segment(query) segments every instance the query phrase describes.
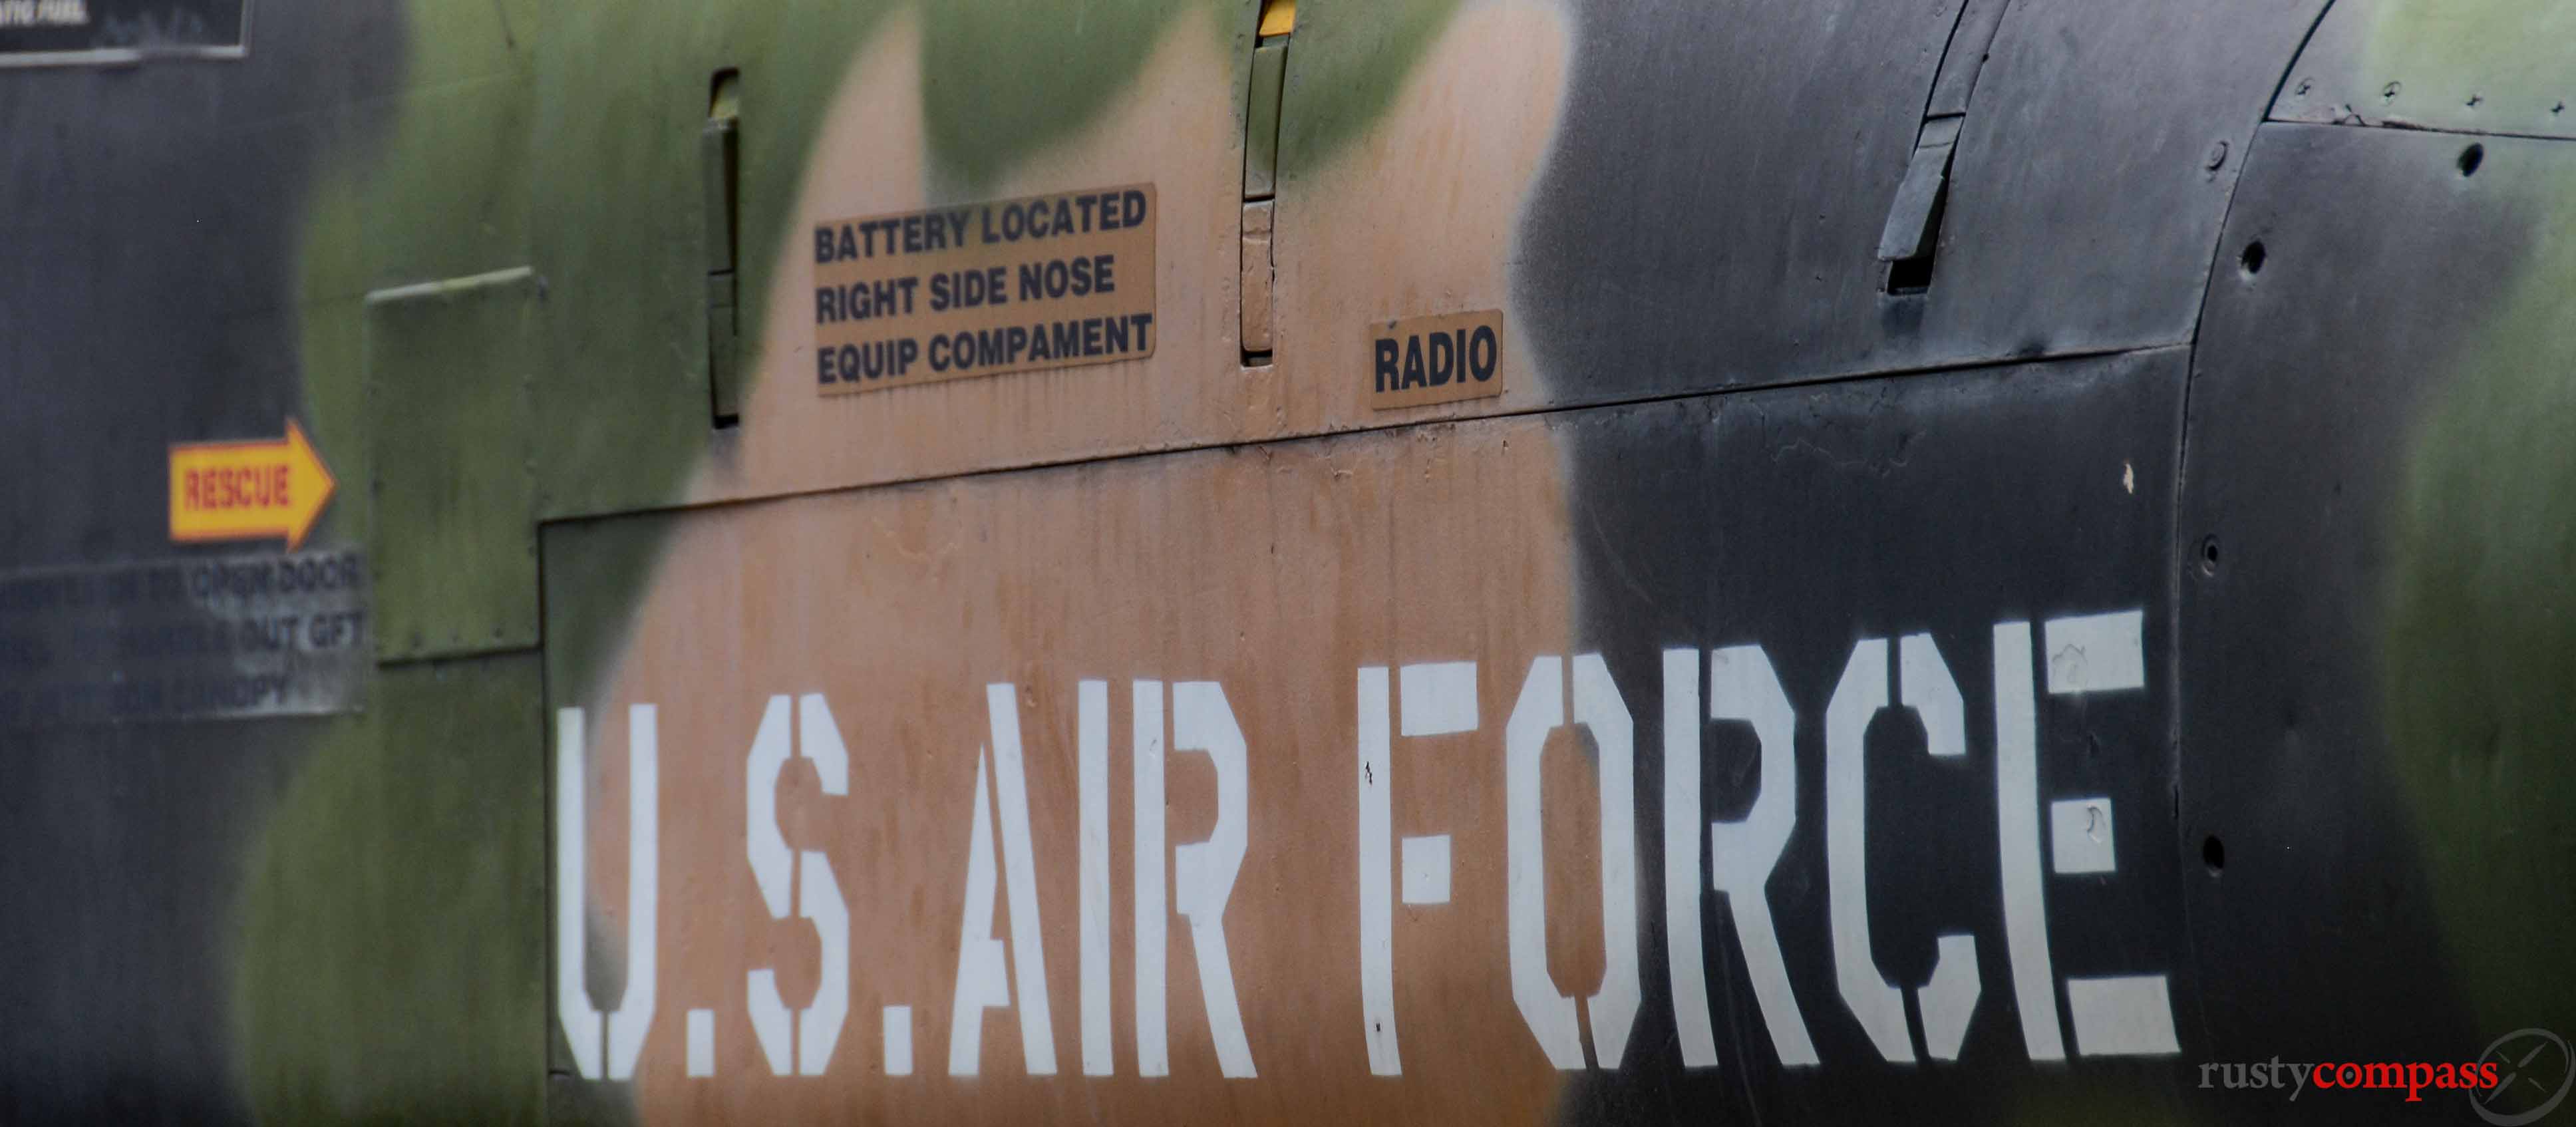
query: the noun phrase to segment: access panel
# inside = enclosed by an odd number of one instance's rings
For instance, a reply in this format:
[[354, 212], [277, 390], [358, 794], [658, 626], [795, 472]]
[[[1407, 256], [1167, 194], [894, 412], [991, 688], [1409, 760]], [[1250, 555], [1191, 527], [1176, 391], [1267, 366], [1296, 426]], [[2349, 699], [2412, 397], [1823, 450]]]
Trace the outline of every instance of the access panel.
[[[2192, 909], [2194, 946], [2229, 979], [2207, 1002], [2225, 1060], [2301, 1051], [2382, 1060], [2475, 1060], [2490, 1042], [2535, 1025], [2565, 1032], [2576, 1009], [2576, 978], [2564, 956], [2576, 855], [2555, 825], [2576, 798], [2567, 689], [2576, 641], [2565, 625], [2571, 488], [2569, 368], [2576, 355], [2564, 295], [2576, 254], [2576, 147], [2557, 142], [2334, 126], [2265, 125], [2225, 238], [2194, 378], [2181, 532], [2191, 559], [2181, 601], [2185, 831], [2203, 850]], [[2241, 972], [2284, 949], [2310, 953], [2274, 975]]]
[[[630, 1108], [643, 1121], [824, 1119], [1455, 1122], [1878, 1121], [1891, 1098], [1985, 1118], [2042, 1098], [2076, 1110], [2172, 1091], [2196, 1031], [2172, 814], [2170, 502], [2185, 364], [2175, 352], [1454, 424], [550, 526], [545, 543], [554, 791], [553, 996], [563, 1104]], [[665, 541], [636, 606], [592, 595], [652, 539]]]

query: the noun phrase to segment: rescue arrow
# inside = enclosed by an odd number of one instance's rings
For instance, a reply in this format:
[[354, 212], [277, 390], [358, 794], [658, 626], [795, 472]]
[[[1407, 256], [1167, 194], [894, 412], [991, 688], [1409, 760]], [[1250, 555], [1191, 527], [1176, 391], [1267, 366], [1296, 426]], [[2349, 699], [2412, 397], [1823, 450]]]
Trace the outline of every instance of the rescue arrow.
[[336, 482], [295, 420], [289, 417], [280, 440], [172, 444], [169, 457], [169, 534], [174, 543], [285, 538], [289, 550], [299, 547], [335, 489]]

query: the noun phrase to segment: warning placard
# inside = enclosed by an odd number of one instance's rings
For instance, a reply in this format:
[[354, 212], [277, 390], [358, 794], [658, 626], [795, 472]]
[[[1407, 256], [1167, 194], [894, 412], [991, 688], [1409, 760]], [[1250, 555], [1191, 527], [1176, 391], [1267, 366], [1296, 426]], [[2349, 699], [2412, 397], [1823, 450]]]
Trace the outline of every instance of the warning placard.
[[822, 223], [813, 229], [816, 380], [822, 394], [842, 394], [968, 377], [1150, 357], [1155, 349], [1155, 193], [1152, 185], [1132, 185]]
[[0, 730], [196, 718], [235, 718], [324, 714], [355, 710], [371, 663], [368, 568], [354, 551], [193, 558], [0, 573]]
[[1370, 323], [1364, 335], [1367, 348], [1367, 398], [1371, 408], [1380, 410], [1427, 405], [1501, 395], [1504, 389], [1501, 361], [1502, 317], [1499, 309]]
[[156, 57], [243, 58], [250, 0], [0, 0], [0, 67], [82, 64], [125, 64]]

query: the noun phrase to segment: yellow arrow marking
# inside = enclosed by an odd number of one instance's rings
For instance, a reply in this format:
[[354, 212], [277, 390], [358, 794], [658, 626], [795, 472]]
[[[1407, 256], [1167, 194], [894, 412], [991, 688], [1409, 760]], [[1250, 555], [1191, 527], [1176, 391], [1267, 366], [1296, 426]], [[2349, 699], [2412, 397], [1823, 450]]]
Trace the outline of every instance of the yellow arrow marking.
[[300, 546], [337, 485], [297, 422], [289, 417], [282, 440], [173, 444], [169, 456], [169, 514], [171, 539], [175, 542], [284, 538], [290, 551]]

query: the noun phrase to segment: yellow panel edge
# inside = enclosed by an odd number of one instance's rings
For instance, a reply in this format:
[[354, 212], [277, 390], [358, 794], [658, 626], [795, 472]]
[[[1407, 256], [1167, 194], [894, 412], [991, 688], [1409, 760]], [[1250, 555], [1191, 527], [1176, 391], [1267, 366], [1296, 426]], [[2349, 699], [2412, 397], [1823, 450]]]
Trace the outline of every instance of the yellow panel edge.
[[1264, 37], [1290, 34], [1294, 28], [1297, 4], [1296, 0], [1264, 0], [1257, 35]]

